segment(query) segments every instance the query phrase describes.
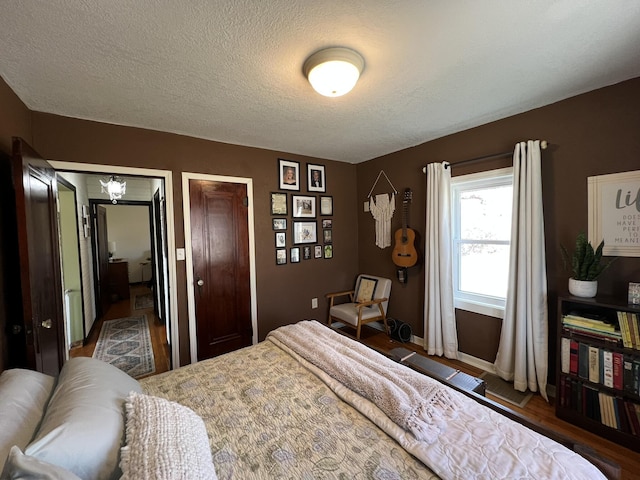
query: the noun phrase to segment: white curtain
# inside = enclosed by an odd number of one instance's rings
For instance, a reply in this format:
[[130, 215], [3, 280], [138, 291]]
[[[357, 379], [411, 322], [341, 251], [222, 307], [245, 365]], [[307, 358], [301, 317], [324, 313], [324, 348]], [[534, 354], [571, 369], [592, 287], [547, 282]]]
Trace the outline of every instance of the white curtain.
[[431, 163], [426, 167], [427, 181], [425, 257], [424, 347], [429, 355], [444, 355], [449, 358], [456, 359], [458, 354], [458, 346], [453, 296], [452, 255], [451, 222], [452, 222], [450, 188], [451, 179], [450, 168], [445, 168], [446, 163]]
[[508, 289], [505, 311], [497, 357], [494, 364], [497, 372], [502, 378], [509, 381], [513, 380], [515, 389], [521, 391], [529, 390], [535, 392], [539, 390], [542, 396], [548, 401], [546, 389], [548, 366], [548, 323], [544, 225], [542, 197], [541, 154], [539, 141], [530, 141], [516, 144], [513, 160], [514, 170], [512, 224]]

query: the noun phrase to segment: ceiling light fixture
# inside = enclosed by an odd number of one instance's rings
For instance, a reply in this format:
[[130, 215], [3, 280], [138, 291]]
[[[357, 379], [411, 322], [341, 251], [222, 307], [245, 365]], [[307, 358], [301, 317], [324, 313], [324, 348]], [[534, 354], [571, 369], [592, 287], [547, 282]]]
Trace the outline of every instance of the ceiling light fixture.
[[364, 68], [364, 59], [360, 54], [353, 50], [342, 47], [332, 47], [317, 52], [311, 55], [305, 62], [303, 66], [304, 73], [310, 83], [315, 90], [322, 95], [330, 97], [342, 96], [352, 90]]
[[112, 174], [110, 178], [107, 182], [100, 180], [101, 186], [102, 186], [101, 193], [108, 193], [109, 197], [113, 204], [116, 204], [118, 200], [122, 198], [126, 191], [126, 182], [123, 181], [118, 177]]

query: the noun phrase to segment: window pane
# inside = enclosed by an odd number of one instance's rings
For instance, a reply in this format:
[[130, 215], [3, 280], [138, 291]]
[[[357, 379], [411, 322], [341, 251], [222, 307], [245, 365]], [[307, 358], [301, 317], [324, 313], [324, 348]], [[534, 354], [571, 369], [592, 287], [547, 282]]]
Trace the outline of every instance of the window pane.
[[468, 293], [506, 298], [509, 260], [509, 245], [477, 244], [460, 244], [460, 269], [459, 290]]
[[468, 190], [461, 192], [460, 201], [460, 231], [461, 239], [476, 240], [510, 240], [512, 200], [512, 185], [497, 186], [497, 187]]

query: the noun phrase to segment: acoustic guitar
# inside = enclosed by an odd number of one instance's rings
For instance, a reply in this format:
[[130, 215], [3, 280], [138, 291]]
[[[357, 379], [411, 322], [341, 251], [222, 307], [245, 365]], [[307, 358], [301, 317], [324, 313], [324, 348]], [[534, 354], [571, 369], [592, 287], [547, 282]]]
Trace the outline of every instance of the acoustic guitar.
[[404, 193], [403, 202], [403, 211], [402, 228], [395, 231], [395, 245], [392, 252], [392, 259], [395, 265], [405, 268], [413, 266], [417, 263], [418, 256], [414, 245], [415, 239], [415, 232], [407, 226], [408, 211], [412, 198], [412, 194], [411, 189], [407, 188]]

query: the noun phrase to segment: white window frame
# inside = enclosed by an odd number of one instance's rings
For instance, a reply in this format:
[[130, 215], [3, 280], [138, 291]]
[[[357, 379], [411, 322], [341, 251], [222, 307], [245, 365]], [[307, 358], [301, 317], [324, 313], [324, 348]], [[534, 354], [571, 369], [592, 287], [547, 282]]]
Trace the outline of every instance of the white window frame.
[[[458, 246], [460, 242], [460, 221], [461, 215], [459, 198], [461, 193], [470, 189], [489, 188], [513, 184], [513, 167], [506, 168], [471, 174], [452, 177], [451, 184], [451, 196], [453, 217], [452, 226], [452, 242], [454, 289], [454, 304], [456, 308], [502, 319], [504, 318], [505, 298], [464, 292], [459, 289], [460, 267], [459, 250]], [[486, 243], [509, 245], [511, 241], [492, 241]]]

